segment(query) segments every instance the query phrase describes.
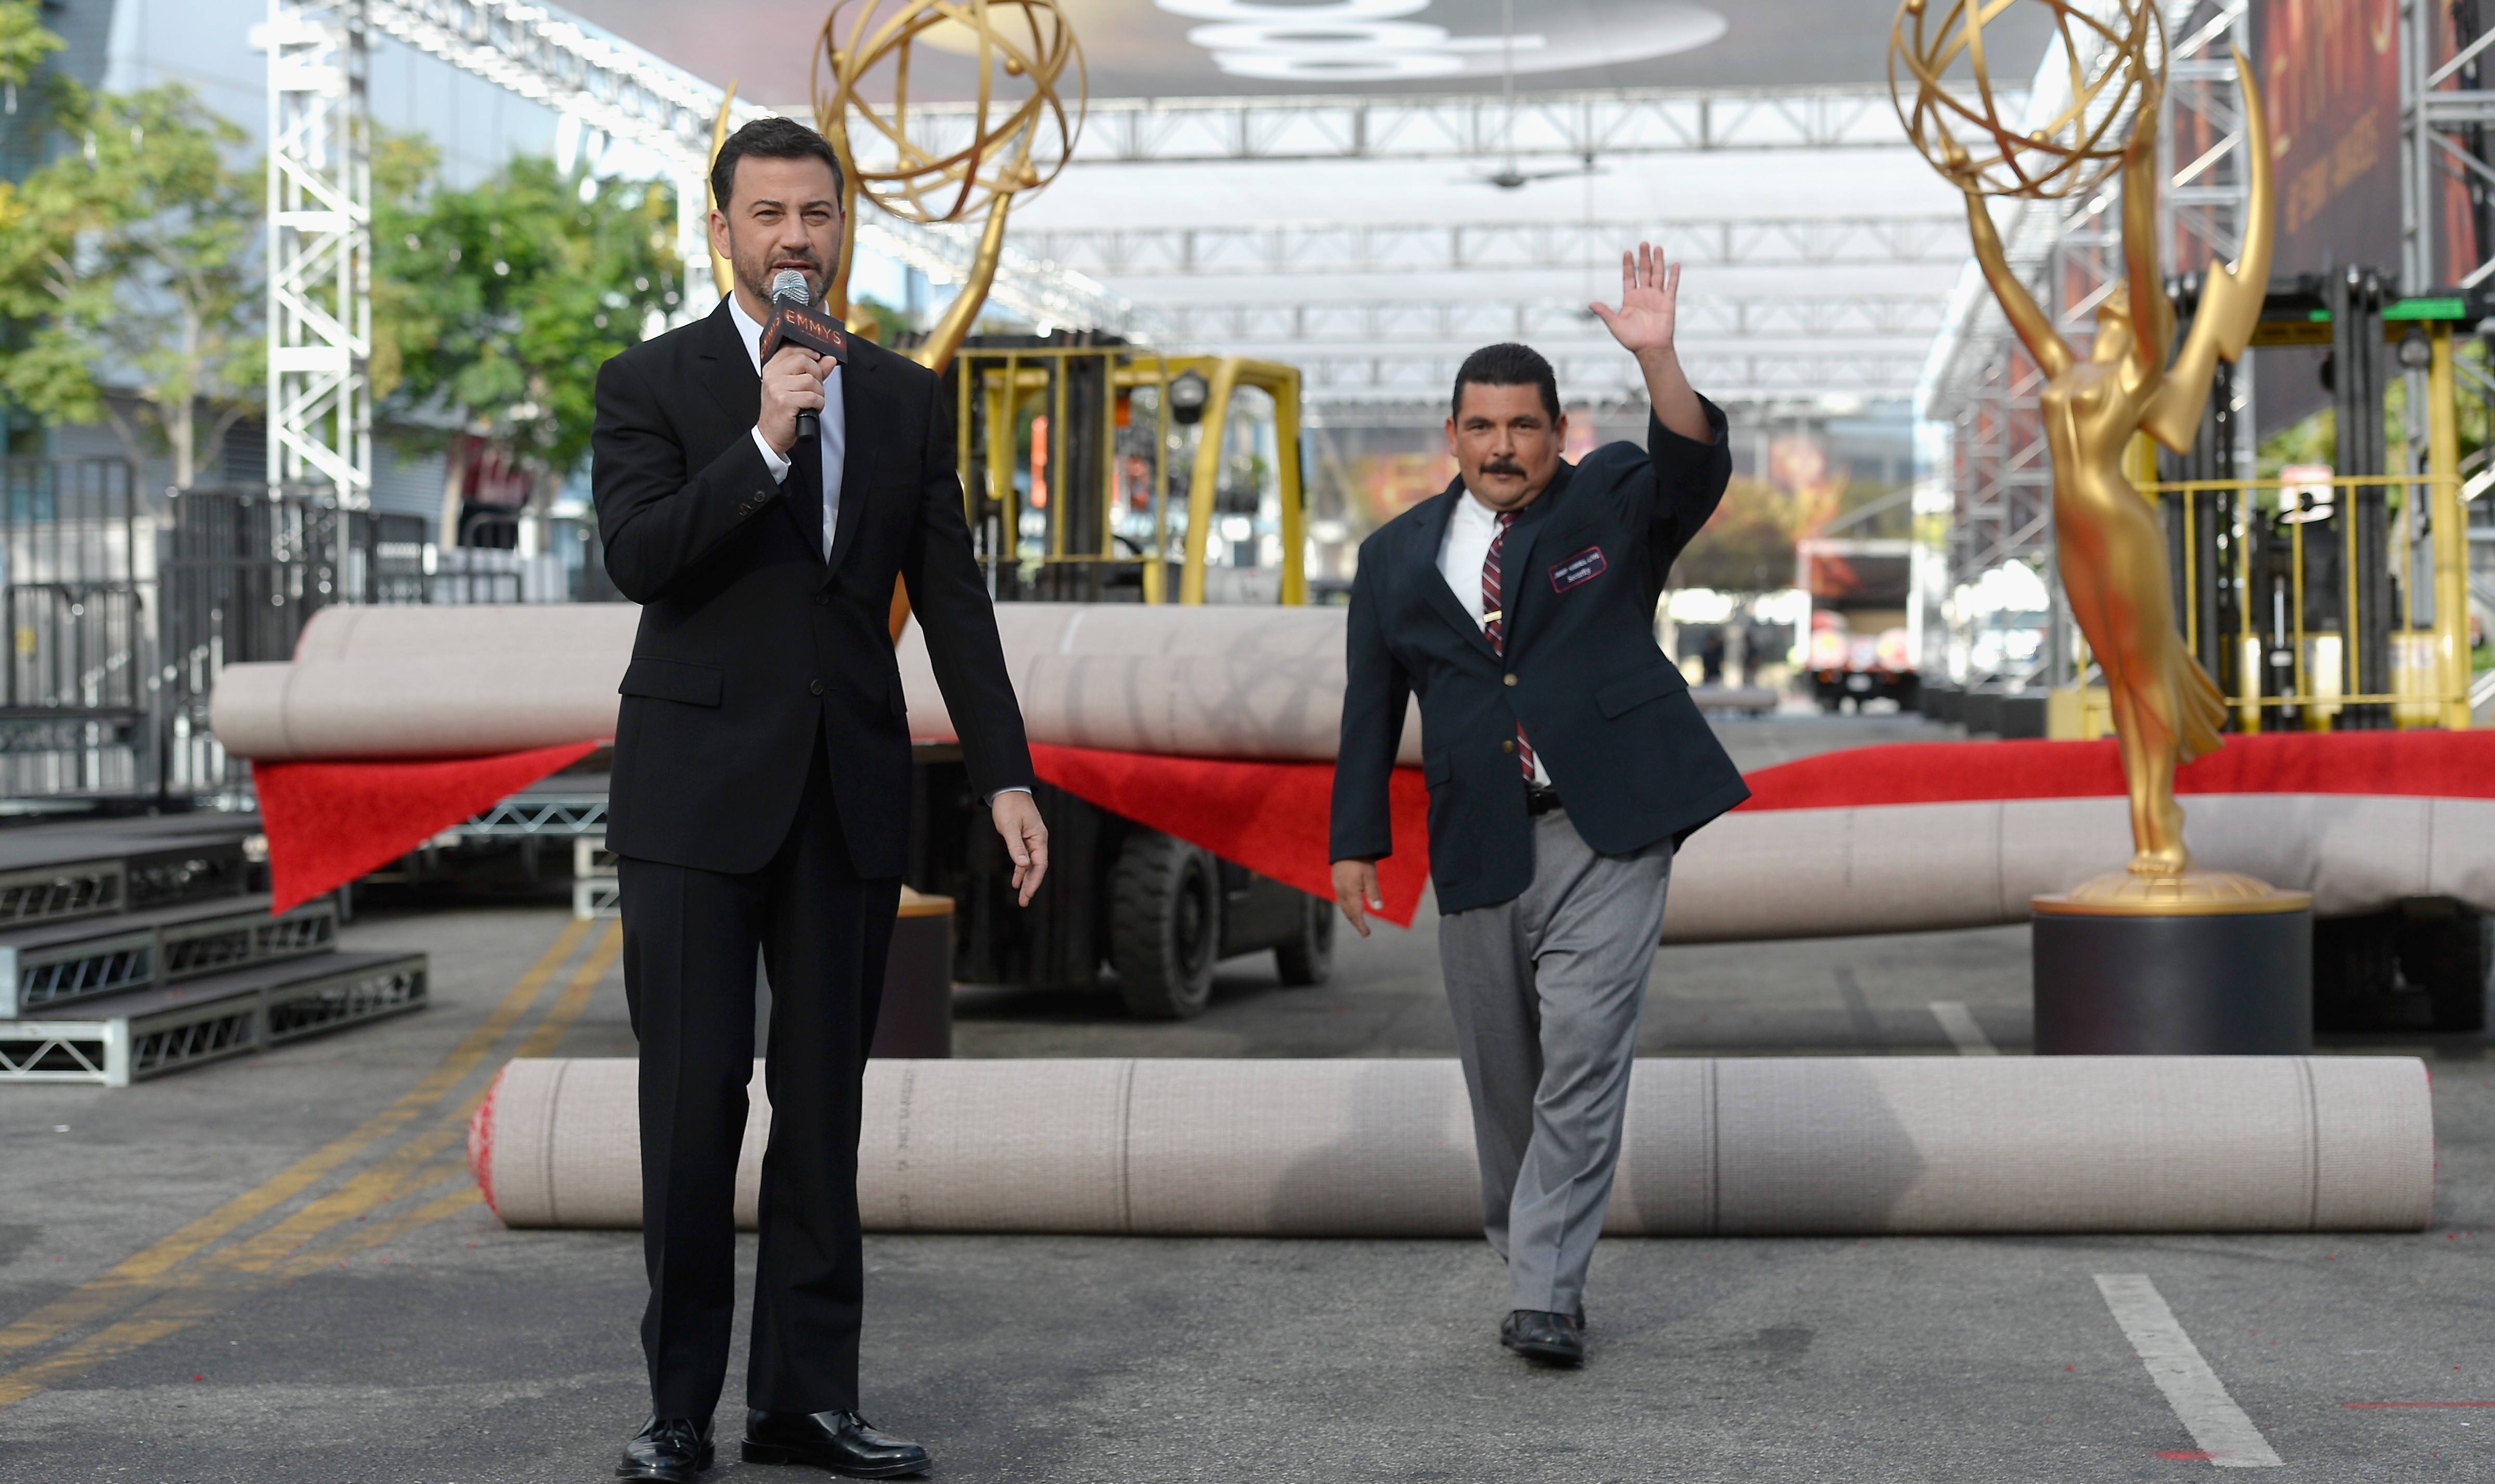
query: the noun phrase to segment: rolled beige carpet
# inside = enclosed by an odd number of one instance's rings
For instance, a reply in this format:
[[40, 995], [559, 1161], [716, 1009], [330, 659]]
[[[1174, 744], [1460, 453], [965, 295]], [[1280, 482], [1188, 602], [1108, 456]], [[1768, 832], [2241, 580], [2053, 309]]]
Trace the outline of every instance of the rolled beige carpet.
[[[1618, 1183], [1605, 1230], [1613, 1235], [2419, 1229], [2432, 1218], [2433, 1114], [2423, 1063], [2405, 1057], [1648, 1059], [1635, 1065]], [[1478, 1180], [1462, 1073], [1453, 1060], [1101, 1060], [871, 1062], [858, 1177], [868, 1230], [1290, 1236], [1478, 1236]], [[637, 1227], [640, 1208], [633, 1060], [513, 1060], [471, 1124], [470, 1159], [488, 1199], [508, 1227]], [[752, 1226], [768, 1118], [758, 1075], [738, 1174], [738, 1221]]]
[[[308, 622], [292, 662], [227, 666], [211, 698], [211, 727], [230, 753], [262, 761], [479, 755], [612, 736], [621, 678], [631, 656], [639, 610], [629, 603], [458, 606], [333, 606]], [[1032, 738], [1067, 745], [1267, 760], [1331, 760], [1336, 750], [1343, 679], [1344, 610], [1337, 608], [1207, 607], [1015, 603], [999, 606], [1000, 634]], [[919, 629], [910, 624], [897, 652], [914, 737], [942, 740], [955, 735]], [[1405, 761], [1419, 761], [1417, 705], [1406, 727]]]
[[[1676, 858], [1664, 933], [1666, 942], [1736, 941], [1970, 927], [2025, 922], [2033, 895], [2065, 890], [2129, 857], [2128, 803], [2119, 797], [1742, 811], [1724, 816], [1690, 837]], [[2407, 897], [2450, 896], [2482, 911], [2495, 911], [2495, 802], [2367, 795], [2187, 795], [2186, 839], [2201, 868], [2247, 872], [2281, 889], [2312, 892], [2318, 916], [2336, 917], [2386, 910]]]

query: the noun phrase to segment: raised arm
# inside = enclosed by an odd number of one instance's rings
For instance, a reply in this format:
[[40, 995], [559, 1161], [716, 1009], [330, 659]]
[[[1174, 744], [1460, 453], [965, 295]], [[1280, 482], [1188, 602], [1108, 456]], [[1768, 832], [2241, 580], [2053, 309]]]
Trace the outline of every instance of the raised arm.
[[2074, 353], [2012, 270], [1983, 195], [1973, 188], [1975, 179], [1968, 158], [1954, 140], [1945, 140], [1949, 172], [1966, 197], [1970, 235], [1976, 258], [2010, 324], [2031, 355], [2049, 378], [2060, 375], [2074, 363]]
[[606, 361], [598, 374], [593, 439], [593, 496], [607, 571], [625, 596], [637, 603], [650, 602], [771, 502], [780, 488], [752, 438], [739, 437], [703, 469], [688, 469], [684, 449], [654, 393], [623, 356]]
[[2165, 373], [2172, 343], [2174, 316], [2167, 291], [2158, 240], [2158, 205], [2161, 183], [2156, 145], [2160, 92], [2153, 84], [2143, 89], [2131, 137], [2126, 144], [2121, 174], [2122, 187], [2121, 225], [2127, 300], [2134, 332], [2133, 349], [2126, 362], [2133, 386], [2152, 384]]
[[2167, 378], [2142, 419], [2141, 429], [2177, 453], [2187, 450], [2198, 435], [2217, 358], [2234, 362], [2245, 349], [2257, 326], [2265, 296], [2276, 229], [2269, 138], [2253, 70], [2239, 49], [2234, 53], [2244, 103], [2246, 159], [2249, 167], [2249, 189], [2241, 251], [2235, 264], [2222, 268], [2213, 264], [2207, 275], [2190, 331]]

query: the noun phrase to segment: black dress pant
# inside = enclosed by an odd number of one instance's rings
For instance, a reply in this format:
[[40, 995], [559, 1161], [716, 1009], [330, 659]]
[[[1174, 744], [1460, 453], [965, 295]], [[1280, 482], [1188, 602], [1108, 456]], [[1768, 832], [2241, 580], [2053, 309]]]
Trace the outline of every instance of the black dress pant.
[[790, 834], [764, 869], [733, 875], [626, 858], [619, 864], [628, 999], [638, 1043], [645, 1256], [651, 1291], [641, 1332], [658, 1417], [709, 1417], [723, 1390], [734, 1314], [734, 1188], [753, 1062], [755, 972], [758, 948], [773, 989], [765, 1080], [773, 1117], [760, 1181], [760, 1227], [748, 1382], [749, 1406], [785, 1411], [856, 1410], [863, 1272], [855, 1181], [863, 1068], [873, 1035], [901, 887], [898, 879], [860, 880], [850, 864], [819, 742]]

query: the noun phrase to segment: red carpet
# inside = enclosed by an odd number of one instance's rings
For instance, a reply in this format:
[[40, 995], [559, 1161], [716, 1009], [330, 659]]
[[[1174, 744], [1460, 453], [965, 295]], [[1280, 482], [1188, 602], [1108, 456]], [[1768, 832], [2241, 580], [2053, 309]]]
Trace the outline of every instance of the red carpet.
[[[1031, 749], [1040, 778], [1101, 807], [1200, 846], [1218, 856], [1325, 899], [1333, 896], [1328, 850], [1329, 816], [1334, 769], [1332, 764], [1244, 762], [1158, 756], [1036, 744]], [[1398, 768], [1389, 788], [1396, 850], [1378, 867], [1385, 919], [1408, 928], [1427, 878], [1426, 790], [1417, 768]]]
[[254, 764], [253, 774], [270, 855], [274, 913], [279, 913], [390, 863], [438, 833], [588, 754], [600, 743], [587, 742], [485, 757], [416, 761], [295, 762]]
[[[1976, 743], [1908, 743], [1827, 753], [1748, 774], [1753, 797], [1742, 808], [1760, 810], [2121, 795], [2124, 787], [2116, 742], [2017, 741]], [[2284, 733], [2230, 737], [2220, 750], [2177, 771], [2177, 793], [2290, 793], [2480, 798], [2495, 797], [2495, 732], [2423, 732]]]
[[[491, 757], [412, 762], [282, 763], [255, 767], [278, 912], [379, 867], [446, 829], [586, 754], [597, 743], [583, 742]], [[1331, 897], [1327, 841], [1332, 764], [1225, 761], [1033, 745], [1040, 778], [1094, 803], [1314, 894]], [[1750, 773], [1751, 811], [2117, 795], [2124, 789], [2114, 742], [1896, 744], [1825, 754]], [[2177, 773], [2181, 793], [2287, 793], [2495, 798], [2495, 731], [2266, 734], [2231, 738], [2223, 748]], [[1397, 852], [1380, 865], [1385, 919], [1408, 927], [1426, 881], [1426, 794], [1417, 770], [1398, 768], [1390, 788]]]

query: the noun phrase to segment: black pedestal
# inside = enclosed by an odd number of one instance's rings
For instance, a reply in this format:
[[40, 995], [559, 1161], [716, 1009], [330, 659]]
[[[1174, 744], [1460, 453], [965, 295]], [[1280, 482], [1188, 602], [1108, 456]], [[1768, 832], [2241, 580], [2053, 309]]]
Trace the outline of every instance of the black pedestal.
[[885, 981], [871, 1056], [881, 1058], [945, 1058], [951, 1056], [952, 1010], [953, 903], [950, 897], [910, 894], [903, 899], [888, 955]]
[[2305, 1054], [2313, 1047], [2312, 911], [2141, 915], [2104, 915], [2057, 912], [2039, 901], [2033, 921], [2034, 1050], [2039, 1054]]

